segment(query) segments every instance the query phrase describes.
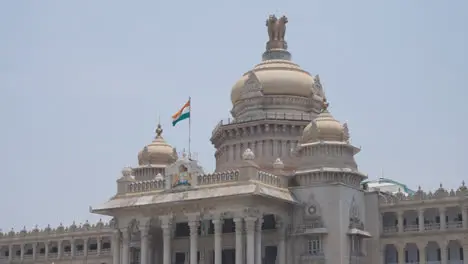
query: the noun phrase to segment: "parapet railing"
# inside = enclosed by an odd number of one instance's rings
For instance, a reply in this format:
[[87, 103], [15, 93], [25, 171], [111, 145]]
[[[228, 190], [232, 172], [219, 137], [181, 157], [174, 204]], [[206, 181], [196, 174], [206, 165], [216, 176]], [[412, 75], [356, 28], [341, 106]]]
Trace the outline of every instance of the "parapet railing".
[[301, 113], [303, 114], [287, 113], [276, 112], [274, 113], [266, 113], [263, 115], [258, 116], [239, 119], [229, 118], [225, 120], [221, 120], [215, 127], [212, 132], [213, 135], [222, 125], [239, 124], [253, 121], [264, 120], [280, 120], [303, 121], [311, 121], [313, 118], [311, 114], [307, 114]]
[[257, 180], [268, 185], [271, 185], [277, 187], [282, 187], [281, 184], [281, 180], [279, 176], [273, 175], [273, 174], [261, 171], [258, 171], [256, 180]]
[[74, 223], [69, 226], [64, 226], [61, 224], [55, 228], [51, 228], [50, 225], [40, 230], [37, 226], [33, 230], [28, 230], [24, 227], [21, 231], [16, 231], [12, 230], [8, 232], [0, 232], [0, 240], [3, 239], [32, 236], [36, 237], [45, 236], [55, 236], [63, 234], [72, 233], [81, 233], [97, 231], [105, 232], [110, 231], [114, 228], [112, 228], [113, 222], [104, 222], [100, 220], [100, 221], [95, 224], [91, 224], [87, 221], [83, 224], [77, 225]]
[[[240, 180], [240, 170], [230, 170], [228, 171], [211, 173], [196, 176], [193, 180], [195, 181], [192, 187], [201, 186], [215, 185], [217, 184], [237, 182]], [[170, 177], [166, 177], [160, 179], [132, 182], [127, 185], [127, 193], [136, 193], [156, 191], [160, 191], [171, 188], [167, 185], [167, 181], [171, 181]], [[262, 171], [258, 171], [248, 179], [259, 181], [267, 185], [278, 187], [283, 187], [282, 176], [278, 176], [267, 172]]]

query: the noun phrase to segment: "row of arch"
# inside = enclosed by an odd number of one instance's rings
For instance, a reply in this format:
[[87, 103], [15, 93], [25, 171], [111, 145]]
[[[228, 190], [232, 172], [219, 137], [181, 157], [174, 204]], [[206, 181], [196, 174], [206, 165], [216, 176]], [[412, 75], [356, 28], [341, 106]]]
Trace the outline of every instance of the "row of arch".
[[384, 212], [382, 215], [382, 221], [384, 233], [392, 233], [398, 231], [398, 220], [403, 221], [403, 231], [419, 231], [420, 217], [424, 224], [424, 230], [442, 229], [441, 224], [445, 223], [446, 226], [442, 228], [452, 229], [461, 228], [463, 224], [463, 215], [461, 207], [457, 206], [441, 208], [429, 208], [409, 210], [402, 211], [400, 216], [395, 212]]
[[[426, 243], [417, 244], [415, 243], [406, 243], [404, 247], [399, 250], [398, 246], [393, 244], [388, 244], [385, 246], [384, 255], [385, 260], [384, 264], [397, 264], [399, 259], [399, 254], [404, 254], [405, 263], [422, 263], [422, 259], [425, 259], [427, 263], [438, 263], [442, 262], [444, 257], [450, 263], [463, 263], [464, 257], [464, 248], [458, 240], [452, 240], [442, 243], [439, 241], [430, 241]], [[447, 250], [444, 253], [443, 250]]]
[[101, 238], [92, 237], [86, 240], [85, 238], [79, 238], [72, 240], [67, 239], [56, 241], [51, 241], [48, 243], [43, 241], [37, 242], [27, 242], [23, 244], [16, 243], [14, 244], [0, 246], [0, 258], [5, 259], [11, 258], [14, 259], [20, 259], [23, 254], [23, 258], [33, 258], [34, 254], [34, 247], [36, 244], [36, 257], [45, 257], [46, 252], [48, 252], [48, 257], [57, 257], [59, 254], [63, 256], [71, 256], [73, 252], [72, 249], [72, 245], [74, 245], [74, 256], [89, 255], [95, 255], [99, 253], [106, 253], [110, 252], [111, 246], [111, 236], [105, 236]]

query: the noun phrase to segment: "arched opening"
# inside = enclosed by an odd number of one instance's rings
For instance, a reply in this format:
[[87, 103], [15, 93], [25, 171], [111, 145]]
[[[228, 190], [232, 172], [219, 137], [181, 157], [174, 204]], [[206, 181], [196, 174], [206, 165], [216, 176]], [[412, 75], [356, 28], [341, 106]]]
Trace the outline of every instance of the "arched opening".
[[427, 258], [426, 259], [428, 263], [432, 261], [436, 262], [437, 261], [441, 261], [441, 248], [440, 248], [438, 243], [434, 241], [430, 241], [427, 245], [426, 250], [426, 254]]
[[419, 256], [420, 251], [415, 243], [407, 243], [405, 246], [405, 262], [408, 263], [418, 263], [420, 259], [420, 254]]
[[398, 253], [396, 248], [395, 245], [391, 244], [387, 244], [385, 247], [385, 263], [388, 264], [394, 264], [398, 262]]

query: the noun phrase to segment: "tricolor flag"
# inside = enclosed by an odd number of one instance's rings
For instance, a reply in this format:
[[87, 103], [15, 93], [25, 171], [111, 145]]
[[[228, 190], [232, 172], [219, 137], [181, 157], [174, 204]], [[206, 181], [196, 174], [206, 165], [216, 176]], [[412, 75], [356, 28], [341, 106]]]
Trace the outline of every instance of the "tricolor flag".
[[185, 119], [191, 118], [190, 117], [190, 108], [191, 110], [190, 103], [190, 99], [189, 99], [180, 110], [179, 110], [173, 115], [172, 116], [172, 123], [174, 127], [178, 122], [179, 122]]

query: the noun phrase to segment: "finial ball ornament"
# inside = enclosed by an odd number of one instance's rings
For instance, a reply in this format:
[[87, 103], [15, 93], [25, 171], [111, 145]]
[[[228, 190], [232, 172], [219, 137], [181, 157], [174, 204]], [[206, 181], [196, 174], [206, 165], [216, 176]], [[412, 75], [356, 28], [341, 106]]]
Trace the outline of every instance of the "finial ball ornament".
[[131, 167], [127, 166], [123, 168], [122, 171], [122, 176], [127, 177], [132, 175], [133, 169]]
[[251, 149], [249, 148], [247, 148], [242, 155], [243, 160], [253, 160], [255, 159], [255, 155]]

